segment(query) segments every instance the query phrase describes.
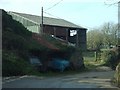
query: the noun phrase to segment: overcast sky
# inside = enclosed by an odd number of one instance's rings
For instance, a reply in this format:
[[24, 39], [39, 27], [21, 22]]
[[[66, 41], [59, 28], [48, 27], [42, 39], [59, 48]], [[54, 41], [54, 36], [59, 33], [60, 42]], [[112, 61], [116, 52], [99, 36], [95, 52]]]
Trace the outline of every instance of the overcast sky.
[[[112, 6], [108, 5], [105, 4], [110, 4], [118, 2], [118, 0], [0, 0], [0, 8], [5, 10], [8, 11], [12, 11], [24, 13], [36, 15], [41, 15], [41, 8], [43, 5], [45, 13], [44, 12], [44, 16], [46, 16], [58, 18], [58, 17], [69, 21], [81, 26], [88, 28], [88, 29], [93, 28], [97, 26], [97, 27], [101, 25], [106, 22], [112, 22], [117, 23], [118, 21], [118, 9], [117, 4], [111, 5]], [[47, 9], [51, 7], [59, 1], [61, 1], [61, 2], [52, 8], [48, 10]]]

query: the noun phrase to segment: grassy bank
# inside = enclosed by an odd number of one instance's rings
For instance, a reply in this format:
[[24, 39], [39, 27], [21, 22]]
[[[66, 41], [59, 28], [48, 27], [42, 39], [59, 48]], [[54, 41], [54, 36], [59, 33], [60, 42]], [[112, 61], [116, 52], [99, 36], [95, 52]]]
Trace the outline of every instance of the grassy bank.
[[[25, 75], [41, 75], [41, 73], [40, 72], [35, 70], [30, 64], [30, 62], [29, 60], [31, 56], [35, 56], [39, 58], [43, 64], [44, 65], [45, 65], [47, 61], [51, 60], [51, 58], [61, 58], [65, 59], [70, 60], [71, 57], [74, 52], [78, 51], [78, 50], [71, 46], [69, 46], [65, 43], [58, 40], [54, 38], [49, 35], [46, 35], [40, 36], [40, 39], [44, 42], [46, 42], [47, 45], [42, 44], [41, 43], [40, 41], [36, 40], [33, 36], [32, 32], [28, 31], [22, 24], [15, 20], [3, 10], [2, 13], [3, 26], [2, 29], [2, 45], [3, 43], [2, 52], [2, 70], [3, 76], [8, 76]], [[49, 45], [54, 46], [58, 48], [58, 50], [51, 49], [49, 46], [46, 46]], [[66, 71], [66, 74], [72, 71]], [[50, 73], [52, 72], [48, 72], [48, 74]], [[80, 55], [81, 57], [83, 56], [81, 55]], [[77, 58], [79, 58], [78, 56]]]

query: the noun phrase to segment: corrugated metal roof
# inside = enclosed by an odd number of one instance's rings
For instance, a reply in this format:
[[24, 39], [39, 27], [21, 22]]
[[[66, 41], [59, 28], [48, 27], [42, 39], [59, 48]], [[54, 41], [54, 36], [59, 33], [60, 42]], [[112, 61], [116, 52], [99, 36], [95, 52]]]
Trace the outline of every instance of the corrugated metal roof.
[[[84, 28], [75, 24], [70, 22], [63, 19], [60, 19], [48, 17], [44, 17], [43, 20], [43, 24], [48, 25], [58, 26], [65, 27], [76, 28], [87, 29], [85, 28]], [[39, 24], [41, 23], [41, 16], [33, 15], [21, 13], [13, 12], [11, 12], [17, 14], [23, 17], [33, 21]]]

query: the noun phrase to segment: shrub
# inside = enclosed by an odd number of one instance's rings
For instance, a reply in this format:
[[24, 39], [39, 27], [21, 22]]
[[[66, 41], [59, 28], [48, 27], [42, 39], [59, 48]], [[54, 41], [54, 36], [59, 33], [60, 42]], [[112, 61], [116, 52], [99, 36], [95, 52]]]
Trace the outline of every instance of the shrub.
[[83, 54], [82, 56], [82, 51], [81, 50], [76, 48], [74, 52], [72, 54], [70, 60], [71, 64], [71, 68], [75, 70], [81, 70], [85, 68], [84, 63]]
[[120, 86], [120, 63], [119, 63], [116, 68], [116, 72], [114, 76], [114, 82], [119, 88]]
[[117, 61], [117, 56], [115, 52], [111, 50], [106, 50], [108, 51], [103, 51], [102, 58], [104, 60], [105, 64], [106, 65], [112, 68], [113, 69], [117, 68], [116, 67]]
[[24, 60], [22, 59], [24, 58], [21, 58], [14, 53], [10, 51], [3, 51], [3, 52], [2, 56], [3, 54], [2, 62], [3, 66], [2, 64], [2, 75], [5, 76], [13, 76], [20, 75], [29, 74], [32, 70], [32, 69], [28, 62]]
[[5, 28], [10, 28], [11, 32], [13, 32], [22, 36], [27, 37], [25, 36], [29, 37], [33, 34], [25, 28], [22, 24], [17, 21], [13, 19], [12, 20], [12, 16], [7, 14], [8, 13], [2, 10], [2, 30], [4, 31], [9, 30]]
[[3, 37], [2, 38], [3, 42], [2, 45], [3, 43], [3, 48], [6, 49], [13, 50], [11, 49], [20, 50], [24, 50], [28, 49], [28, 47], [27, 40], [23, 37], [12, 32], [8, 31], [3, 31], [3, 35], [2, 33]]

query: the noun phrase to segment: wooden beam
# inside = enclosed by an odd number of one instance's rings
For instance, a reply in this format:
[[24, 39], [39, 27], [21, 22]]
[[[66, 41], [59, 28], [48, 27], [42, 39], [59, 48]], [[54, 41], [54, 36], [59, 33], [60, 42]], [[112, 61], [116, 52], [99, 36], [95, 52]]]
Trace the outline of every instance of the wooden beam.
[[53, 27], [54, 33], [55, 38], [56, 36], [56, 27]]
[[66, 28], [66, 40], [68, 43], [68, 28]]

